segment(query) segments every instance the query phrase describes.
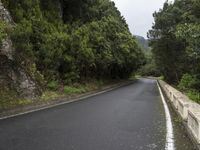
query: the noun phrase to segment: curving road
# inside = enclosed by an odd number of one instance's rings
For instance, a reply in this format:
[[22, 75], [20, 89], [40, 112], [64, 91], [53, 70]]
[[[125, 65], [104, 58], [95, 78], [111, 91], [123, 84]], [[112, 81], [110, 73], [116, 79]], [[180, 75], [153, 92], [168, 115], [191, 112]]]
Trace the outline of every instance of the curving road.
[[163, 106], [155, 80], [141, 79], [130, 85], [119, 88], [115, 90], [80, 101], [37, 112], [0, 121], [0, 150], [155, 150], [164, 150], [165, 147], [166, 131], [165, 115]]

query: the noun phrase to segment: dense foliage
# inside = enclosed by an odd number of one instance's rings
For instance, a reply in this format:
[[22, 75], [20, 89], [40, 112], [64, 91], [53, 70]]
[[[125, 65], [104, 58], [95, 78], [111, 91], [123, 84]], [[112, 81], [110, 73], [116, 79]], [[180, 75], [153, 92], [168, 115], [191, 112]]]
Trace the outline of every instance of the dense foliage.
[[143, 65], [144, 66], [142, 66], [138, 69], [137, 74], [140, 76], [152, 76], [157, 77], [161, 76], [161, 75], [155, 63], [155, 61], [152, 54], [151, 47], [149, 47], [149, 41], [143, 37], [141, 36], [135, 35], [137, 36], [135, 36], [138, 43], [138, 44], [142, 50], [145, 56], [145, 61]]
[[42, 0], [2, 0], [11, 13], [16, 25], [16, 26], [11, 36], [17, 51], [17, 60], [24, 66], [35, 67], [33, 74], [37, 74], [41, 80], [43, 75], [46, 81], [61, 81], [67, 84], [74, 82], [80, 82], [89, 79], [101, 79], [126, 78], [142, 64], [144, 60], [143, 54], [137, 44], [135, 39], [131, 34], [125, 20], [115, 6], [114, 2], [107, 0]]
[[154, 12], [155, 23], [153, 26], [152, 30], [149, 31], [149, 37], [151, 41], [152, 50], [155, 58], [155, 61], [159, 69], [162, 73], [167, 81], [177, 84], [180, 82], [179, 86], [183, 89], [193, 89], [198, 91], [200, 90], [200, 86], [193, 86], [193, 81], [195, 82], [199, 81], [200, 77], [200, 0], [175, 0], [174, 4], [166, 2], [163, 7], [159, 12]]
[[147, 53], [151, 51], [149, 46], [149, 42], [147, 38], [146, 40], [145, 38], [141, 36], [135, 35], [137, 41], [139, 45], [142, 49], [143, 51], [144, 49], [145, 54], [147, 51]]
[[155, 65], [155, 61], [151, 52], [152, 51], [147, 51], [146, 53], [145, 51], [145, 55], [146, 59], [145, 57], [146, 62], [145, 63], [137, 72], [138, 75], [143, 76], [147, 76], [160, 77], [161, 75], [160, 71], [159, 73], [159, 68], [158, 70], [156, 63]]

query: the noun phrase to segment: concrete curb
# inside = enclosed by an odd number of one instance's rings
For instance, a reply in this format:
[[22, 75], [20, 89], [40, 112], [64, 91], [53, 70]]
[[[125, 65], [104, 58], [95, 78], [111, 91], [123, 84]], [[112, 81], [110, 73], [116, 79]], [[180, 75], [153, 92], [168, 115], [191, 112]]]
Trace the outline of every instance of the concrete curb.
[[112, 85], [111, 87], [105, 88], [98, 90], [92, 92], [88, 94], [89, 93], [84, 94], [81, 96], [76, 98], [72, 98], [69, 100], [64, 100], [67, 98], [62, 98], [62, 100], [60, 101], [55, 102], [51, 104], [44, 104], [41, 106], [34, 106], [28, 109], [28, 110], [16, 112], [12, 113], [14, 112], [9, 113], [8, 111], [8, 114], [4, 114], [0, 116], [0, 120], [2, 120], [12, 118], [19, 116], [20, 116], [32, 113], [39, 111], [40, 111], [52, 108], [63, 105], [75, 102], [89, 98], [95, 96], [117, 89], [124, 86], [127, 86], [135, 82], [136, 81], [126, 81], [128, 82], [124, 82]]
[[[188, 136], [189, 136], [193, 143], [196, 148], [196, 149], [200, 150], [200, 145], [197, 135], [196, 137], [193, 128], [190, 127], [190, 125], [192, 121], [189, 121], [190, 116], [189, 114], [190, 110], [192, 110], [194, 106], [192, 105], [198, 106], [199, 104], [193, 102], [186, 96], [182, 93], [177, 90], [169, 85], [163, 81], [162, 80], [158, 80], [158, 82], [160, 86], [161, 87], [163, 92], [168, 100], [169, 105], [170, 104], [174, 111], [178, 116], [178, 117], [182, 119], [182, 123], [184, 127], [187, 132]], [[195, 128], [197, 128], [196, 126]]]

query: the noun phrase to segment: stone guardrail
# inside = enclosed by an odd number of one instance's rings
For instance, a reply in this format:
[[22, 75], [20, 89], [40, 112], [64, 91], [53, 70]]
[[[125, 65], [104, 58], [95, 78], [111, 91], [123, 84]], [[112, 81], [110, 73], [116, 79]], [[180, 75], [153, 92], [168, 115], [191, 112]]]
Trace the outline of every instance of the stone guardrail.
[[200, 105], [195, 102], [191, 101], [188, 97], [176, 89], [165, 82], [161, 80], [158, 81], [158, 82], [165, 94], [172, 104], [177, 112], [179, 113], [181, 117], [187, 124], [187, 126], [190, 132], [193, 136], [198, 144], [200, 144]]

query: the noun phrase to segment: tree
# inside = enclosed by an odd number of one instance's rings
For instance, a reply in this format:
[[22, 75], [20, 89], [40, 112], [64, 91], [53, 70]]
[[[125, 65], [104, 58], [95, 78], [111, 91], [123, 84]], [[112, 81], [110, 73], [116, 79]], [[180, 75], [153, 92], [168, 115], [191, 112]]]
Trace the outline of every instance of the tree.
[[48, 81], [59, 81], [66, 84], [73, 82], [80, 82], [89, 79], [101, 79], [126, 78], [142, 64], [144, 60], [144, 56], [136, 42], [135, 38], [131, 34], [125, 20], [116, 7], [114, 3], [108, 0], [53, 0], [22, 0], [24, 1], [3, 0], [3, 1], [11, 12], [12, 15], [16, 24], [13, 34], [11, 36], [17, 52], [17, 60], [26, 67], [34, 66], [29, 64], [35, 64], [36, 68], [44, 77]]
[[[151, 44], [153, 49], [153, 52], [157, 66], [161, 71], [161, 72], [169, 82], [177, 84], [180, 82], [181, 86], [183, 82], [184, 85], [189, 84], [189, 80], [196, 79], [192, 81], [198, 81], [200, 78], [200, 46], [200, 17], [199, 12], [200, 8], [200, 4], [199, 0], [175, 0], [175, 2], [170, 4], [165, 2], [163, 9], [158, 12], [154, 13], [155, 23], [153, 27], [149, 32], [149, 36], [151, 40]], [[195, 86], [193, 90], [196, 91], [200, 91], [199, 86]]]

